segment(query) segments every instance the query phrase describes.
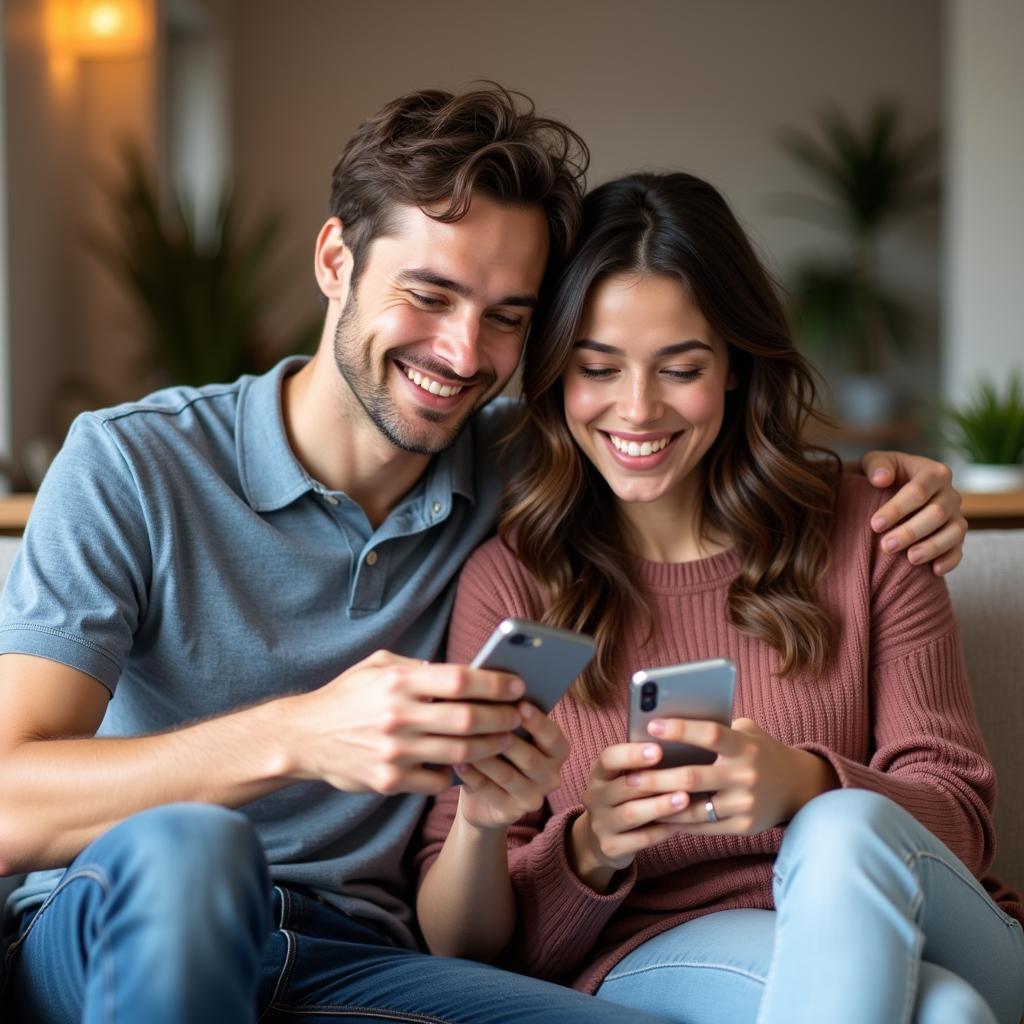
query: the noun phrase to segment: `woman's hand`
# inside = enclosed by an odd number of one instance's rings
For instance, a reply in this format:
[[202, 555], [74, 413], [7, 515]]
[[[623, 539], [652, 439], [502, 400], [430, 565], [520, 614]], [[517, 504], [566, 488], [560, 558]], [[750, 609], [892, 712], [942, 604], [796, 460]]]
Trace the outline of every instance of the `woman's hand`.
[[533, 739], [533, 744], [516, 735], [511, 746], [500, 755], [472, 764], [457, 765], [455, 770], [463, 782], [459, 805], [459, 813], [466, 823], [485, 831], [504, 829], [526, 814], [540, 809], [546, 796], [558, 787], [560, 779], [559, 771], [569, 752], [569, 746], [559, 726], [534, 706], [524, 701], [516, 705], [525, 729]]
[[[631, 864], [637, 852], [669, 837], [677, 830], [675, 826], [660, 821], [688, 806], [690, 796], [683, 792], [667, 793], [660, 789], [654, 796], [641, 792], [629, 779], [639, 776], [637, 770], [654, 766], [663, 754], [656, 743], [625, 743], [606, 748], [594, 763], [587, 791], [583, 797], [585, 812], [574, 821], [571, 837], [571, 857], [576, 875], [597, 891], [606, 891], [615, 873]], [[652, 776], [666, 773], [650, 772]]]
[[874, 531], [885, 534], [881, 542], [885, 551], [895, 552], [907, 549], [907, 556], [915, 565], [931, 561], [933, 573], [942, 576], [954, 568], [961, 562], [967, 523], [961, 512], [961, 497], [952, 484], [952, 473], [947, 465], [924, 457], [897, 452], [867, 452], [861, 463], [864, 473], [875, 487], [888, 487], [898, 482], [902, 488], [872, 516], [871, 526]]
[[828, 762], [812, 753], [785, 745], [768, 735], [751, 719], [736, 719], [729, 728], [716, 722], [679, 719], [663, 719], [650, 722], [648, 731], [660, 739], [691, 744], [710, 750], [719, 755], [713, 764], [639, 773], [632, 782], [642, 792], [684, 791], [691, 794], [711, 794], [695, 800], [684, 810], [661, 819], [686, 832], [710, 834], [755, 834], [787, 821], [812, 798], [838, 786], [838, 780]]

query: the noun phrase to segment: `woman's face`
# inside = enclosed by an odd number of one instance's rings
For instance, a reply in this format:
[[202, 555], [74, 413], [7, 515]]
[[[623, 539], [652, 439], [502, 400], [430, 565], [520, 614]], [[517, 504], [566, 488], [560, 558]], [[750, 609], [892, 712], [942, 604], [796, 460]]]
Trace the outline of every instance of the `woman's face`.
[[723, 420], [725, 393], [732, 385], [726, 345], [718, 339], [683, 285], [672, 277], [630, 274], [603, 279], [591, 290], [571, 359], [563, 375], [565, 420], [574, 439], [623, 503], [684, 499], [699, 480], [695, 470], [717, 436]]

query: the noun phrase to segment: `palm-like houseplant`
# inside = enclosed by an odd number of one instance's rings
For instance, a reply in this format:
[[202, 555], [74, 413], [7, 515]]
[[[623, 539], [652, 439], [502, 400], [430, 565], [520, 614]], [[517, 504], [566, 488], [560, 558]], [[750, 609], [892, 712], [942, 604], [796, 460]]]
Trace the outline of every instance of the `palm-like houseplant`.
[[968, 464], [958, 475], [957, 482], [967, 490], [1014, 490], [1024, 488], [1024, 397], [1024, 384], [1019, 373], [1012, 373], [1002, 393], [991, 380], [981, 379], [967, 401], [960, 405], [947, 405], [944, 410], [946, 423], [945, 440], [967, 459]]
[[834, 106], [819, 113], [816, 134], [792, 128], [784, 131], [779, 139], [784, 149], [818, 185], [821, 195], [787, 197], [786, 212], [839, 230], [846, 242], [846, 252], [839, 258], [816, 257], [805, 260], [792, 275], [790, 289], [797, 335], [807, 348], [857, 375], [879, 375], [885, 367], [886, 352], [907, 350], [913, 337], [914, 319], [909, 304], [883, 284], [879, 271], [879, 248], [882, 237], [894, 224], [936, 204], [939, 183], [934, 172], [938, 139], [935, 131], [905, 139], [899, 107], [892, 101], [880, 101], [871, 108], [862, 126], [854, 123]]
[[182, 200], [178, 199], [167, 211], [161, 208], [155, 181], [137, 147], [125, 147], [123, 179], [108, 189], [114, 214], [114, 237], [93, 239], [101, 255], [126, 286], [143, 315], [148, 341], [149, 370], [157, 370], [167, 383], [196, 385], [233, 379], [242, 373], [260, 371], [281, 354], [311, 349], [319, 327], [318, 317], [275, 345], [266, 338], [264, 325], [269, 297], [273, 295], [272, 272], [281, 230], [280, 217], [270, 213], [256, 219], [246, 231], [240, 227], [237, 205], [230, 191], [224, 193], [209, 240], [201, 240]]

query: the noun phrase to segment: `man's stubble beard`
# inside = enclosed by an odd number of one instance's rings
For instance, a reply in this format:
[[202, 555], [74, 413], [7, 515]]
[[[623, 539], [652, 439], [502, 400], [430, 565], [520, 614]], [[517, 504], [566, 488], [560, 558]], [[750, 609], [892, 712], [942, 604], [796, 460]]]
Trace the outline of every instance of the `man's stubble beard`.
[[[391, 359], [386, 359], [381, 380], [374, 380], [372, 346], [368, 338], [358, 336], [358, 319], [355, 290], [353, 286], [338, 320], [334, 336], [333, 351], [336, 368], [368, 418], [386, 439], [401, 450], [414, 454], [431, 455], [441, 452], [453, 445], [477, 409], [493, 397], [494, 377], [481, 381], [482, 401], [471, 406], [452, 428], [436, 428], [431, 434], [444, 433], [442, 438], [419, 436], [401, 416], [390, 393], [387, 380]], [[414, 416], [426, 423], [438, 424], [448, 418], [447, 414], [427, 409], [417, 409]]]

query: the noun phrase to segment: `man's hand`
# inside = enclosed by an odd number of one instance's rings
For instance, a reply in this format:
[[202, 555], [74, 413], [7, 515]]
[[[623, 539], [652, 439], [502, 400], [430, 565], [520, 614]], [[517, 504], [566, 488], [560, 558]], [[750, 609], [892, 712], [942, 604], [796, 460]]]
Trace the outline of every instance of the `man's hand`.
[[439, 793], [452, 784], [451, 765], [485, 761], [512, 748], [523, 717], [513, 702], [525, 692], [521, 680], [505, 673], [441, 664], [429, 664], [379, 650], [317, 690], [286, 699], [285, 726], [291, 761], [287, 771], [292, 778], [322, 780], [344, 791], [371, 791], [388, 795], [400, 793]]
[[952, 474], [948, 466], [928, 458], [899, 452], [872, 451], [866, 454], [861, 463], [863, 471], [873, 485], [880, 488], [902, 483], [901, 489], [874, 514], [870, 527], [876, 532], [885, 534], [881, 541], [884, 550], [894, 552], [907, 549], [907, 556], [914, 565], [932, 561], [932, 571], [941, 577], [960, 564], [963, 552], [963, 541], [967, 531], [967, 523], [960, 511], [962, 496], [952, 487]]

